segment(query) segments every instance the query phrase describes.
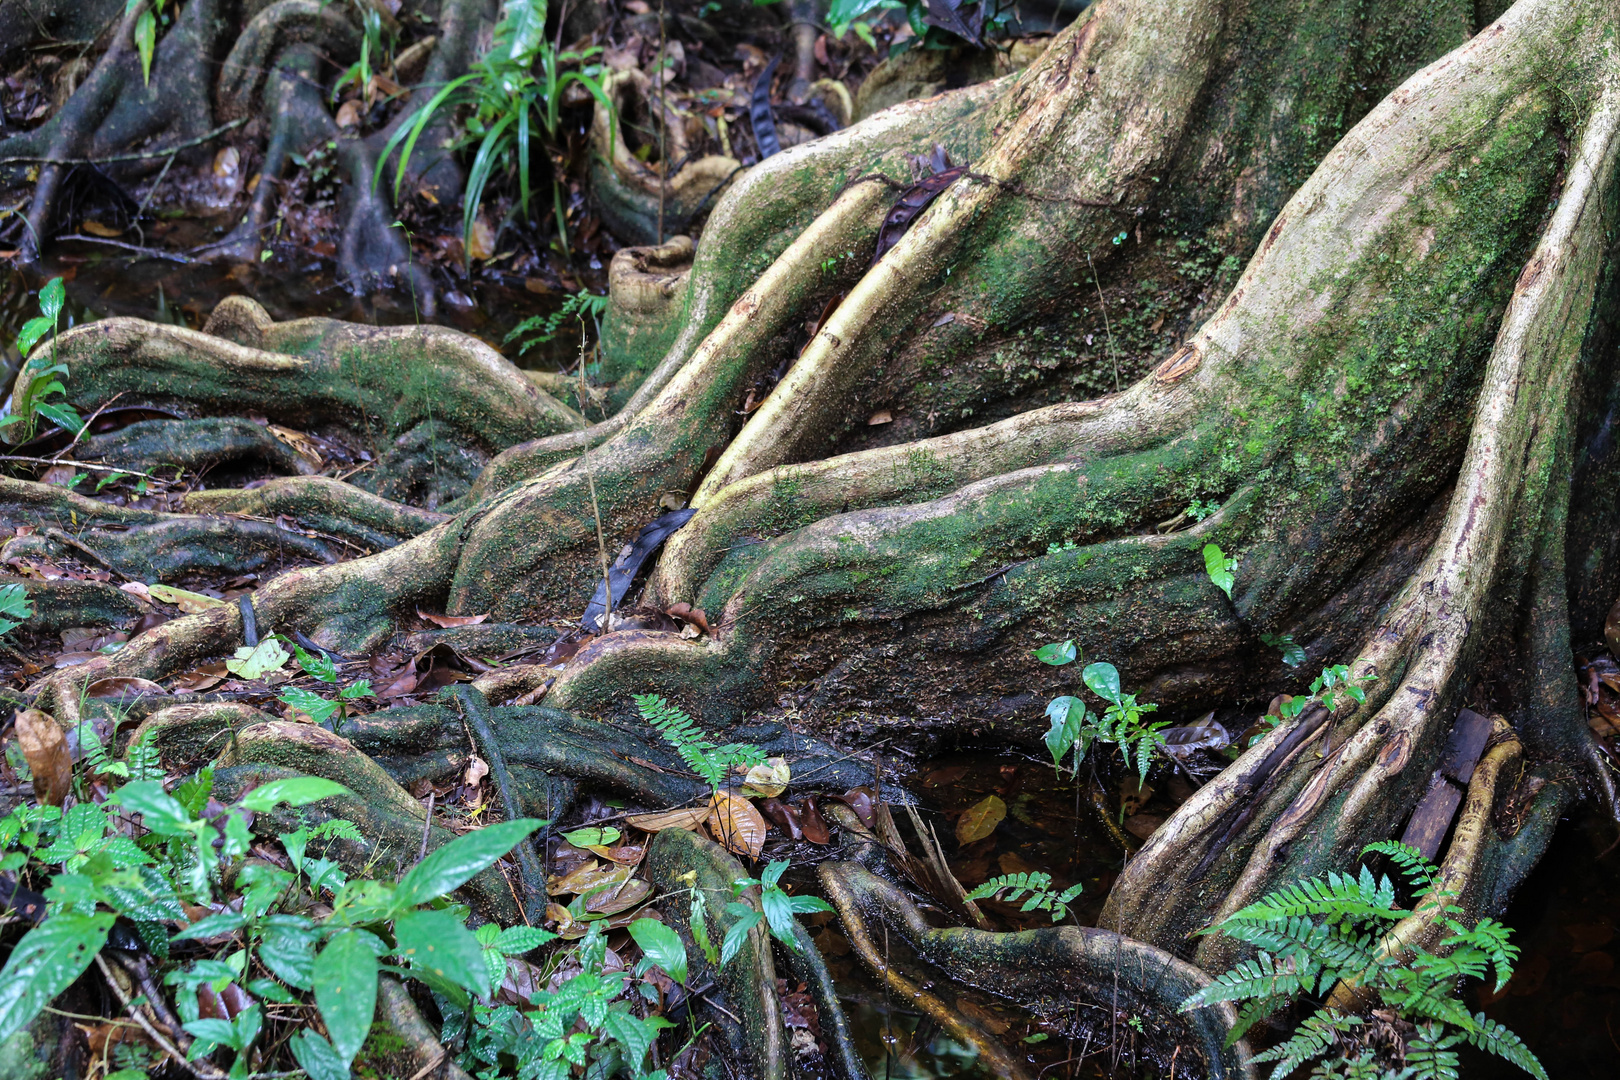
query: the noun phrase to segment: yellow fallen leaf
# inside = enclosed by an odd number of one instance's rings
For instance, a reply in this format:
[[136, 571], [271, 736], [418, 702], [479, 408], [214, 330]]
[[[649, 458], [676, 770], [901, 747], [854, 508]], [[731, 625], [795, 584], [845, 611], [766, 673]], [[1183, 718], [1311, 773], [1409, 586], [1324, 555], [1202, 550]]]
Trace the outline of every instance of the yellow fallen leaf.
[[707, 824], [715, 839], [732, 852], [758, 858], [764, 846], [768, 826], [760, 812], [747, 799], [722, 790], [712, 798]]
[[960, 845], [965, 846], [989, 836], [1006, 816], [1008, 810], [1003, 800], [995, 795], [989, 795], [962, 813], [956, 824], [956, 835]]
[[158, 601], [174, 605], [187, 614], [195, 614], [213, 607], [224, 606], [227, 602], [222, 600], [186, 590], [157, 584], [147, 586], [148, 594]]
[[480, 261], [489, 259], [494, 253], [494, 247], [496, 238], [494, 230], [483, 216], [475, 219], [471, 232], [470, 243], [467, 250], [470, 257]]
[[82, 222], [81, 227], [83, 231], [92, 235], [105, 238], [113, 238], [121, 235], [122, 230], [105, 225], [93, 219], [87, 219]]
[[218, 151], [214, 158], [212, 168], [215, 176], [224, 179], [234, 178], [240, 169], [240, 152], [233, 146], [227, 146]]
[[791, 770], [783, 757], [773, 757], [768, 759], [765, 764], [753, 766], [747, 770], [740, 792], [743, 796], [768, 798], [781, 796], [786, 790], [791, 779]]
[[15, 726], [20, 748], [32, 774], [36, 800], [42, 805], [61, 806], [71, 787], [72, 779], [72, 763], [62, 728], [51, 715], [35, 709], [23, 709], [16, 713]]

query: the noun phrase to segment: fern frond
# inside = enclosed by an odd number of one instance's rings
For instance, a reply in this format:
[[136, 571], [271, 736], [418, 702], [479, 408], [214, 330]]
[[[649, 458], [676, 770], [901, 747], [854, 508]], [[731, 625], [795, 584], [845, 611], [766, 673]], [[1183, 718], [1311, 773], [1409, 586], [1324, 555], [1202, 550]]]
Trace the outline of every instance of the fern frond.
[[1218, 1002], [1242, 1000], [1252, 998], [1290, 998], [1304, 989], [1299, 973], [1292, 962], [1277, 963], [1269, 953], [1261, 952], [1253, 959], [1240, 962], [1237, 966], [1213, 979], [1211, 983], [1186, 999], [1181, 1006], [1182, 1011]]
[[1362, 850], [1362, 857], [1371, 854], [1383, 854], [1398, 866], [1417, 893], [1427, 893], [1435, 888], [1438, 867], [1424, 856], [1418, 849], [1402, 842], [1392, 840], [1376, 842], [1368, 845]]
[[1406, 1062], [1414, 1071], [1414, 1080], [1458, 1080], [1460, 1067], [1458, 1054], [1451, 1048], [1462, 1042], [1463, 1036], [1459, 1033], [1443, 1035], [1444, 1027], [1438, 1024], [1420, 1024], [1417, 1029], [1417, 1033], [1409, 1043], [1406, 1052]]
[[1227, 918], [1221, 928], [1223, 932], [1232, 923], [1278, 921], [1301, 915], [1311, 916], [1326, 915], [1335, 921], [1362, 919], [1397, 920], [1410, 913], [1393, 906], [1393, 887], [1386, 876], [1381, 883], [1373, 881], [1370, 873], [1359, 878], [1337, 873], [1328, 873], [1325, 878], [1308, 879], [1283, 885]]
[[1510, 1062], [1540, 1080], [1548, 1080], [1548, 1075], [1540, 1062], [1517, 1035], [1503, 1025], [1487, 1018], [1483, 1012], [1472, 1016], [1473, 1025], [1464, 1029], [1464, 1036], [1469, 1044]]
[[1067, 916], [1069, 903], [1081, 892], [1082, 886], [1077, 884], [1061, 892], [1053, 891], [1051, 875], [1037, 871], [1028, 873], [1006, 874], [991, 879], [966, 894], [965, 899], [970, 901], [995, 897], [1005, 890], [1007, 895], [1001, 898], [1012, 904], [1027, 894], [1028, 898], [1022, 906], [1021, 911], [1045, 910], [1049, 912], [1054, 922], [1060, 921]]
[[1338, 1043], [1340, 1034], [1362, 1024], [1360, 1017], [1319, 1010], [1301, 1024], [1292, 1037], [1285, 1042], [1250, 1059], [1255, 1063], [1279, 1062], [1271, 1075], [1271, 1080], [1282, 1080], [1304, 1064], [1325, 1054]]
[[1289, 998], [1259, 998], [1245, 1003], [1238, 1008], [1235, 1022], [1227, 1034], [1225, 1041], [1226, 1046], [1232, 1046], [1256, 1024], [1267, 1019], [1289, 1003]]
[[659, 695], [634, 695], [634, 700], [642, 716], [671, 746], [692, 771], [700, 776], [713, 788], [717, 789], [725, 777], [726, 765], [714, 757], [715, 745], [704, 734], [691, 717], [678, 707], [670, 704]]
[[1519, 948], [1510, 942], [1512, 929], [1490, 918], [1482, 918], [1470, 931], [1453, 922], [1447, 922], [1456, 932], [1440, 942], [1440, 949], [1475, 950], [1494, 968], [1497, 977], [1496, 990], [1501, 990], [1511, 976], [1513, 967], [1520, 954]]

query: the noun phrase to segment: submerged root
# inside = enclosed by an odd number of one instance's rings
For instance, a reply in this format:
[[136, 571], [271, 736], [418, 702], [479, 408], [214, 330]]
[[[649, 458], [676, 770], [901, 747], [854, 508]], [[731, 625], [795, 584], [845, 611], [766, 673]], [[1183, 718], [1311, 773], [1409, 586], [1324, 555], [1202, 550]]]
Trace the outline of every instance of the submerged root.
[[817, 869], [824, 889], [837, 908], [852, 945], [870, 969], [954, 1034], [970, 1041], [1000, 1077], [1026, 1076], [1022, 1065], [993, 1039], [909, 976], [892, 971], [880, 931], [892, 930], [914, 951], [918, 959], [956, 984], [973, 987], [1059, 1023], [1070, 1023], [1104, 1042], [1131, 1038], [1120, 1030], [1123, 1019], [1142, 1018], [1146, 1054], [1163, 1066], [1176, 1059], [1189, 1075], [1250, 1078], [1255, 1075], [1245, 1042], [1226, 1046], [1226, 1036], [1237, 1018], [1230, 1004], [1183, 1014], [1180, 1004], [1210, 982], [1207, 974], [1170, 954], [1117, 933], [1085, 927], [1064, 927], [1002, 934], [966, 928], [935, 929], [901, 892], [856, 862], [825, 862]]

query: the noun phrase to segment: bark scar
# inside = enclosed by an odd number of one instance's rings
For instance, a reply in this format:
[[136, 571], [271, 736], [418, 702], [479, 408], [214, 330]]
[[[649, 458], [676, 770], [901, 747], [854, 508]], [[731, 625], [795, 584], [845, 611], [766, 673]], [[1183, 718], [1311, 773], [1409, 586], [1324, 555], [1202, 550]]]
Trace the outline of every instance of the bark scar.
[[1153, 377], [1155, 384], [1162, 386], [1174, 385], [1198, 369], [1203, 357], [1203, 349], [1195, 342], [1189, 342], [1181, 347], [1154, 370]]

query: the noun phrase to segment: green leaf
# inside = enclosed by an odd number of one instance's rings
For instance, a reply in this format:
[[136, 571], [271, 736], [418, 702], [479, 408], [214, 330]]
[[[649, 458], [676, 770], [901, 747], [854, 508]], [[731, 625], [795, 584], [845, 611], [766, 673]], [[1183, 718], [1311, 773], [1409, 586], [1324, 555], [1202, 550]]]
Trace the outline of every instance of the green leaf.
[[646, 961], [660, 968], [672, 979], [684, 985], [687, 981], [688, 963], [685, 948], [679, 934], [673, 929], [659, 921], [643, 917], [631, 923], [629, 929], [631, 936], [642, 949]]
[[1114, 704], [1119, 706], [1121, 683], [1118, 671], [1112, 664], [1105, 662], [1097, 662], [1089, 665], [1083, 670], [1082, 678], [1087, 687], [1098, 696]]
[[308, 990], [312, 987], [315, 957], [315, 944], [319, 936], [306, 918], [288, 915], [274, 915], [267, 918], [258, 951], [258, 958], [272, 973], [289, 985], [302, 990]]
[[1074, 640], [1070, 639], [1063, 642], [1044, 645], [1034, 651], [1035, 657], [1042, 662], [1054, 666], [1061, 666], [1072, 662], [1077, 659], [1078, 654]]
[[148, 85], [150, 80], [150, 71], [155, 47], [156, 19], [152, 12], [149, 10], [142, 13], [137, 20], [133, 34], [140, 56], [143, 72], [143, 81]]
[[827, 23], [836, 30], [846, 28], [862, 15], [879, 7], [884, 0], [833, 0], [828, 9]]
[[266, 812], [278, 805], [302, 806], [338, 795], [353, 795], [347, 787], [330, 780], [317, 777], [291, 777], [262, 784], [249, 792], [239, 801], [242, 808], [256, 812]]
[[724, 967], [740, 951], [747, 939], [749, 932], [764, 918], [760, 913], [747, 905], [739, 902], [734, 902], [727, 905], [726, 911], [734, 916], [735, 920], [725, 933], [722, 943], [720, 963]]
[[563, 834], [563, 839], [575, 847], [584, 847], [615, 844], [623, 836], [619, 829], [612, 827], [586, 827]]
[[295, 656], [299, 665], [304, 672], [325, 683], [335, 683], [338, 679], [334, 661], [322, 653], [311, 654], [294, 642], [293, 648]]
[[171, 941], [209, 938], [231, 933], [243, 928], [247, 922], [247, 917], [238, 912], [226, 911], [199, 920], [171, 937]]
[[110, 913], [85, 914], [61, 913], [52, 916], [33, 928], [18, 941], [0, 975], [0, 1044], [28, 1025], [53, 999], [75, 981], [87, 968], [105, 943], [116, 916]]
[[43, 316], [54, 324], [62, 312], [65, 302], [65, 288], [64, 279], [60, 277], [53, 277], [41, 289], [39, 296], [39, 304]]
[[339, 704], [307, 689], [299, 687], [287, 687], [280, 693], [278, 700], [298, 711], [306, 714], [317, 724], [324, 724], [338, 711]]
[[485, 962], [482, 947], [453, 909], [406, 912], [396, 918], [394, 932], [399, 954], [415, 967], [424, 969], [465, 988], [479, 997], [486, 998], [490, 995], [490, 972]]
[[348, 1064], [326, 1039], [304, 1028], [292, 1038], [289, 1044], [296, 1062], [312, 1080], [349, 1080], [351, 1074]]
[[26, 321], [20, 330], [15, 343], [20, 355], [25, 358], [39, 340], [54, 329], [53, 319], [37, 316]]
[[498, 935], [493, 941], [492, 946], [505, 955], [519, 955], [533, 950], [556, 939], [557, 935], [544, 929], [525, 926], [514, 926], [499, 931]]
[[544, 41], [548, 5], [546, 0], [511, 0], [505, 6], [507, 27], [510, 43], [507, 58], [526, 68], [531, 64], [536, 53]]
[[345, 929], [332, 937], [314, 961], [312, 977], [315, 1000], [334, 1048], [345, 1064], [352, 1061], [362, 1046], [371, 1027], [377, 994], [378, 960], [363, 931]]
[[[65, 430], [77, 434], [84, 426], [84, 421], [74, 409], [65, 404], [36, 401], [34, 407], [38, 413]], [[59, 389], [61, 384], [53, 384]]]
[[494, 863], [546, 823], [540, 819], [524, 818], [495, 824], [461, 836], [439, 847], [425, 857], [401, 879], [394, 898], [395, 910], [401, 910], [431, 901], [454, 890]]
[[1079, 740], [1087, 709], [1080, 699], [1067, 695], [1056, 698], [1047, 706], [1047, 715], [1052, 723], [1044, 738], [1045, 743], [1051, 754], [1055, 769], [1060, 769], [1063, 758], [1069, 754]]
[[164, 792], [161, 782], [150, 780], [126, 784], [108, 797], [107, 801], [141, 815], [145, 828], [163, 835], [172, 835], [188, 832], [192, 819], [179, 802]]
[[1211, 582], [1223, 591], [1231, 599], [1234, 582], [1233, 572], [1237, 564], [1236, 560], [1227, 558], [1221, 548], [1213, 543], [1204, 545], [1203, 554], [1207, 574]]

